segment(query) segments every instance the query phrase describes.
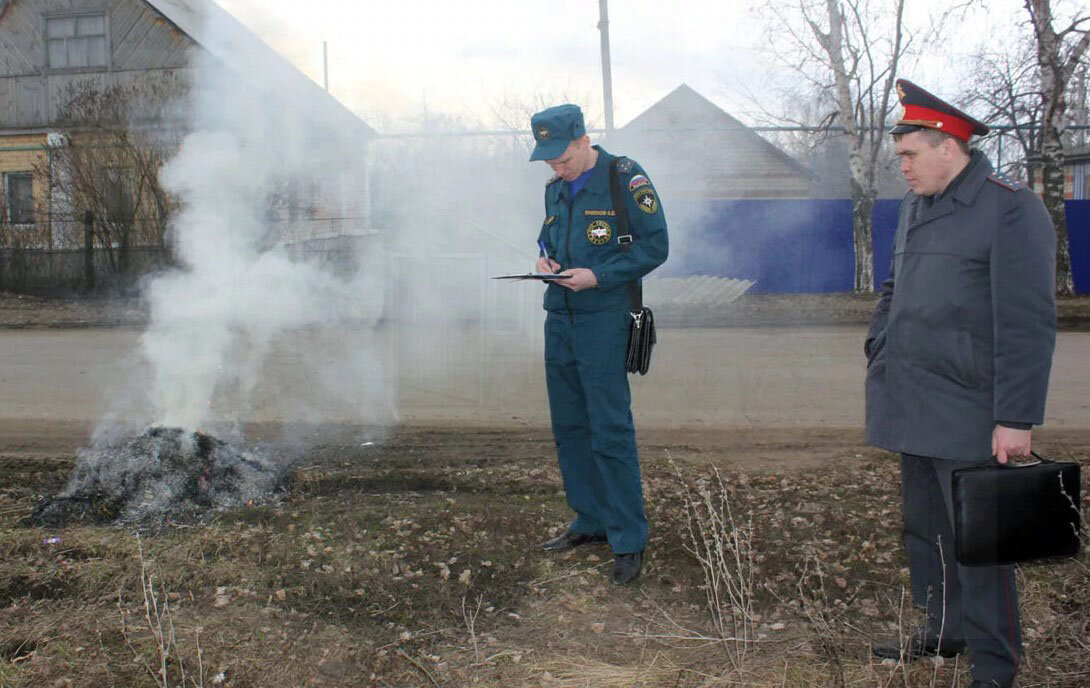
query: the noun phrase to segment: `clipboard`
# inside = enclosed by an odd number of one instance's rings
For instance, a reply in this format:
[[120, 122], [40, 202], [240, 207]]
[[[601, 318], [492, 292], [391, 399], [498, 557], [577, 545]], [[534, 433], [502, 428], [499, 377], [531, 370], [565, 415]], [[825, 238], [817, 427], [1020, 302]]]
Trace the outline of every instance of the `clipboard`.
[[559, 280], [570, 279], [572, 275], [567, 275], [548, 273], [527, 273], [525, 274], [520, 274], [504, 275], [492, 277], [492, 279], [503, 280], [537, 280], [545, 282]]

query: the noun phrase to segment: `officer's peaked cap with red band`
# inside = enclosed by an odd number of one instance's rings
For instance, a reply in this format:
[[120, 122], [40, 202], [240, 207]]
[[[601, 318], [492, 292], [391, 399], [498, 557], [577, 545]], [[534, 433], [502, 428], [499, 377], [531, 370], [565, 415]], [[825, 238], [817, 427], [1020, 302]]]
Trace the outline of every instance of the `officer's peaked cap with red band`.
[[990, 130], [986, 125], [945, 102], [922, 88], [905, 79], [898, 79], [896, 83], [898, 95], [903, 108], [900, 118], [890, 132], [892, 134], [904, 134], [926, 128], [939, 130], [967, 142], [972, 135], [985, 135]]

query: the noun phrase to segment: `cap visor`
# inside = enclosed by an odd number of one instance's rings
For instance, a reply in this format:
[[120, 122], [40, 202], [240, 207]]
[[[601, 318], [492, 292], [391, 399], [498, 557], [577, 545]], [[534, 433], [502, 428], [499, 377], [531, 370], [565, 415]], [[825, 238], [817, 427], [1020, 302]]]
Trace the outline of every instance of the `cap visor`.
[[926, 128], [918, 125], [898, 124], [888, 131], [890, 135], [905, 134], [921, 130]]
[[538, 142], [535, 147], [530, 157], [530, 161], [547, 160], [558, 158], [562, 155], [569, 145], [570, 141], [566, 140], [552, 139], [551, 140]]

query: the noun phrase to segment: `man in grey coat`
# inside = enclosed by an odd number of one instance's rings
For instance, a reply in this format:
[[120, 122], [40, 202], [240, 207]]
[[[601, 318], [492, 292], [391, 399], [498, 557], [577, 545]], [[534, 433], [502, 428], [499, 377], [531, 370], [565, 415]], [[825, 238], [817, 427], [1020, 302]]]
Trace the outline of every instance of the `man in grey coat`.
[[1000, 463], [1031, 452], [1031, 427], [1042, 423], [1055, 337], [1054, 270], [1056, 233], [1041, 201], [1030, 189], [997, 174], [981, 153], [968, 147], [971, 136], [987, 133], [987, 127], [907, 80], [897, 80], [904, 113], [892, 132], [902, 171], [911, 189], [902, 202], [890, 270], [867, 335], [866, 442], [901, 454], [904, 533], [914, 602], [926, 612], [925, 622], [902, 643], [874, 647], [875, 655], [908, 661], [938, 654], [949, 657], [967, 649], [971, 653], [973, 686], [1012, 686], [1023, 648], [1013, 566], [964, 567], [954, 560], [951, 472], [995, 457]]

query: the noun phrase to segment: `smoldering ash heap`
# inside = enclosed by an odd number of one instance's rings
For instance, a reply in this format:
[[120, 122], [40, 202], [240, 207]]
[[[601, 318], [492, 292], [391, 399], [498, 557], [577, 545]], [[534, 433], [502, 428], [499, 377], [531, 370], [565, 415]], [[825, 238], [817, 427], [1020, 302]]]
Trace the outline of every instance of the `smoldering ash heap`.
[[277, 502], [289, 485], [290, 470], [253, 451], [240, 449], [207, 434], [173, 428], [153, 427], [116, 445], [82, 450], [74, 473], [66, 489], [38, 507], [28, 520], [33, 526], [58, 527], [77, 523], [96, 524], [119, 523], [144, 527], [159, 527], [175, 521], [200, 521], [222, 510]]

